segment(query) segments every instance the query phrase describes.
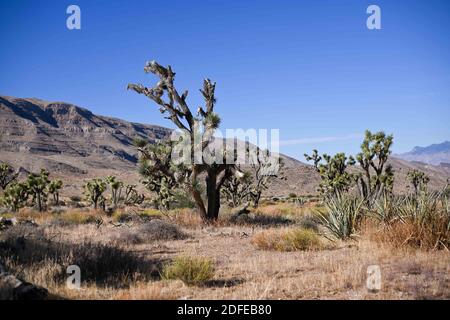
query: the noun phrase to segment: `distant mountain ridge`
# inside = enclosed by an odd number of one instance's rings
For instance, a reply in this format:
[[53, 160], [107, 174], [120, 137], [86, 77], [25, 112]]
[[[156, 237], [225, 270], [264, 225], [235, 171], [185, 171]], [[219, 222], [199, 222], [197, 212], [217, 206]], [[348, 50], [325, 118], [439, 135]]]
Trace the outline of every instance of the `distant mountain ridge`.
[[424, 147], [415, 146], [410, 152], [397, 155], [395, 156], [405, 160], [421, 162], [435, 165], [446, 164], [450, 164], [450, 141], [446, 141], [438, 144], [434, 144]]

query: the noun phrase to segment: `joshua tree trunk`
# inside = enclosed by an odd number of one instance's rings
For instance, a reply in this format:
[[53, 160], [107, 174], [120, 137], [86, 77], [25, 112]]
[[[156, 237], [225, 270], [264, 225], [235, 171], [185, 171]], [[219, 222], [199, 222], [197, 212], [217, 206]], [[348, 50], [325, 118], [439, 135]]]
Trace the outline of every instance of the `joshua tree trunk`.
[[97, 209], [98, 197], [95, 196], [93, 200], [95, 201], [93, 201], [94, 203], [94, 209]]
[[213, 171], [209, 171], [206, 179], [207, 193], [208, 205], [206, 219], [209, 220], [217, 220], [220, 208], [220, 189], [221, 188], [217, 189], [217, 173]]
[[60, 205], [59, 204], [59, 193], [55, 192], [53, 195], [53, 201], [56, 206]]
[[37, 197], [38, 211], [42, 212], [40, 211], [42, 211], [42, 206], [41, 197], [40, 193], [37, 193]]
[[256, 193], [255, 191], [254, 198], [254, 202], [253, 207], [256, 208], [260, 205], [259, 204], [261, 197], [262, 192], [261, 191], [257, 191]]

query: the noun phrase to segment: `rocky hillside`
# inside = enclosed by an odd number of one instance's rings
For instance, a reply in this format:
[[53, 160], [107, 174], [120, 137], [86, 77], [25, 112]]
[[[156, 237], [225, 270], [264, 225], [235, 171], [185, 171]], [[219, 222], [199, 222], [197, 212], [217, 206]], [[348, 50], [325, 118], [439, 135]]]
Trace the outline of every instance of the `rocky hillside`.
[[[129, 122], [114, 118], [96, 115], [86, 109], [71, 104], [58, 102], [47, 102], [36, 99], [25, 99], [0, 96], [0, 161], [8, 162], [23, 173], [36, 172], [41, 168], [47, 168], [54, 176], [63, 178], [65, 185], [64, 191], [66, 195], [79, 194], [84, 180], [95, 177], [103, 177], [112, 173], [127, 182], [138, 184], [139, 178], [137, 171], [137, 153], [132, 144], [134, 138], [139, 137], [155, 141], [167, 137], [171, 131], [162, 127]], [[313, 167], [292, 158], [282, 155], [286, 168], [286, 180], [276, 180], [267, 194], [281, 196], [289, 193], [304, 194], [314, 194], [320, 179]], [[409, 169], [416, 168], [426, 172], [431, 178], [430, 186], [438, 188], [442, 186], [450, 175], [450, 167], [435, 166], [410, 162], [398, 159], [391, 159], [398, 176], [395, 190], [402, 191], [406, 190], [405, 175]]]
[[108, 172], [125, 175], [136, 170], [137, 153], [132, 144], [133, 138], [140, 137], [152, 140], [161, 139], [165, 137], [170, 133], [169, 129], [156, 126], [129, 122], [113, 118], [95, 115], [88, 110], [71, 104], [58, 102], [47, 102], [36, 99], [23, 99], [0, 96], [0, 146], [1, 150], [0, 161], [5, 161], [24, 172], [37, 171], [41, 168], [48, 168], [54, 175], [67, 178], [69, 182], [88, 178], [94, 176], [101, 176]]
[[[95, 167], [108, 167], [104, 160], [108, 159], [115, 162], [136, 163], [136, 152], [132, 145], [133, 137], [144, 137], [151, 140], [160, 139], [166, 137], [170, 130], [162, 127], [127, 122], [119, 119], [95, 115], [86, 109], [65, 103], [50, 103], [34, 99], [20, 99], [5, 97], [0, 97], [0, 132], [2, 152], [25, 153], [47, 157], [58, 160], [56, 156], [67, 156], [82, 159], [82, 163], [78, 163], [73, 169], [77, 171], [85, 165]], [[102, 159], [101, 163], [96, 162], [97, 158]]]

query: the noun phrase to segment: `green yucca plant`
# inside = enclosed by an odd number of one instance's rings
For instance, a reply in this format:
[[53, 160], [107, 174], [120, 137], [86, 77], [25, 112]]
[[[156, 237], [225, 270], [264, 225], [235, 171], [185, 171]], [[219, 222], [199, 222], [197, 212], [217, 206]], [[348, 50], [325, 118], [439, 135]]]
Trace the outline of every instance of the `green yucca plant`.
[[398, 207], [399, 213], [399, 218], [403, 221], [408, 220], [414, 222], [419, 225], [423, 225], [427, 223], [432, 222], [437, 214], [439, 214], [438, 206], [440, 201], [440, 196], [438, 192], [420, 192], [417, 196], [413, 195], [406, 197], [402, 205]]
[[373, 218], [379, 222], [385, 223], [389, 223], [399, 219], [399, 209], [403, 204], [405, 198], [397, 197], [387, 193], [382, 193], [380, 196], [373, 200], [371, 206], [369, 206], [373, 209], [368, 212], [369, 216]]
[[334, 237], [344, 240], [353, 238], [356, 234], [358, 226], [362, 216], [363, 200], [346, 193], [339, 193], [339, 192], [324, 198], [324, 203], [326, 210], [326, 214], [319, 212], [318, 213], [321, 223]]

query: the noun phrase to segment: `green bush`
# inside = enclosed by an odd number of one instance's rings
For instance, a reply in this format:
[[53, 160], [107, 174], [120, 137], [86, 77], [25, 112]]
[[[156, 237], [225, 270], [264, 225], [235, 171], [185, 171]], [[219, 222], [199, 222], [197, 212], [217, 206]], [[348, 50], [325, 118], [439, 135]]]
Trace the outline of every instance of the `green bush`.
[[212, 279], [214, 275], [214, 264], [210, 259], [198, 257], [178, 256], [173, 262], [169, 264], [164, 267], [161, 273], [161, 278], [165, 280], [179, 280], [183, 281], [186, 285], [201, 285]]

